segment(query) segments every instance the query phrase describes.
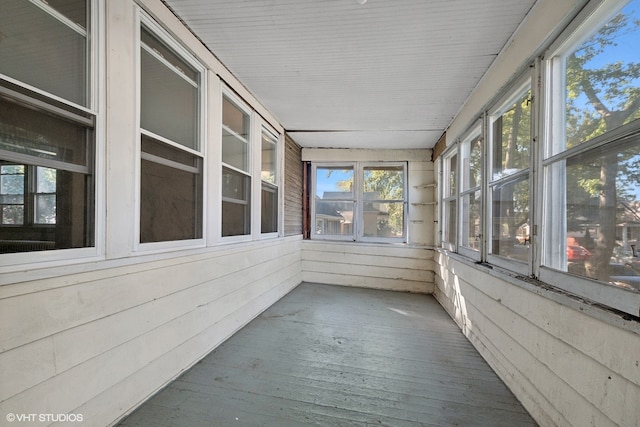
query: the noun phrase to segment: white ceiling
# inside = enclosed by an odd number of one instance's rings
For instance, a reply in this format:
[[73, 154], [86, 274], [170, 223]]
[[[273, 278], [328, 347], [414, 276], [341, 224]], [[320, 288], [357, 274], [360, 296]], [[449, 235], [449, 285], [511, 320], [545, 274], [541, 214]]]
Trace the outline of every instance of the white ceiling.
[[218, 58], [276, 117], [296, 142], [304, 147], [373, 148], [431, 148], [440, 137], [536, 0], [369, 0], [362, 4], [355, 0], [163, 0]]

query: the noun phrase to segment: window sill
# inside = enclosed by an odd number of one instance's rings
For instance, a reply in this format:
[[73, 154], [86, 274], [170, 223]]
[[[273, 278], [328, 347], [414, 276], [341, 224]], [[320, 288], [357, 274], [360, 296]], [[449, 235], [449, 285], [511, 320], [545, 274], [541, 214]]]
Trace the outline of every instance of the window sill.
[[455, 253], [450, 252], [442, 248], [435, 248], [437, 252], [476, 269], [496, 278], [541, 296], [557, 303], [621, 329], [640, 335], [640, 317], [627, 314], [568, 292], [536, 279], [524, 276], [487, 263], [480, 263]]

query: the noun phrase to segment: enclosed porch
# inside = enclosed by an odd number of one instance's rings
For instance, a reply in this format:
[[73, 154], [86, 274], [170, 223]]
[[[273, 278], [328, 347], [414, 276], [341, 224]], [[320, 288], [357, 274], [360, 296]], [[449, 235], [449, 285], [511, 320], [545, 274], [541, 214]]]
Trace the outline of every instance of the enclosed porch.
[[432, 296], [310, 283], [302, 283], [140, 407], [119, 425], [124, 426], [282, 426], [305, 425], [338, 426], [535, 426], [535, 422], [464, 336], [449, 316]]

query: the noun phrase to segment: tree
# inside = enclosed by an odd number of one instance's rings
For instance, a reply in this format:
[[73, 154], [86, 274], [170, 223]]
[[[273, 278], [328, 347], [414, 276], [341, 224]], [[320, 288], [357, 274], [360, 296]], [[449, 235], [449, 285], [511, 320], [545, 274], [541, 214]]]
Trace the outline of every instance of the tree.
[[[365, 210], [378, 210], [381, 204], [384, 204], [386, 200], [404, 200], [404, 173], [402, 167], [393, 167], [378, 166], [365, 168], [364, 173], [363, 189]], [[404, 202], [390, 203], [386, 203], [386, 215], [379, 215], [377, 222], [377, 236], [397, 236], [402, 235], [404, 228]], [[350, 191], [353, 185], [353, 177], [336, 183], [336, 187], [346, 191]]]
[[[638, 82], [640, 75], [640, 63], [620, 60], [613, 62], [608, 61], [610, 54], [624, 36], [635, 35], [637, 44], [640, 22], [632, 17], [636, 16], [632, 3], [602, 27], [566, 59], [566, 145], [570, 148], [624, 125], [640, 117], [640, 89]], [[585, 173], [587, 180], [574, 175], [573, 180], [581, 187], [574, 190], [583, 192], [591, 198], [597, 197], [599, 231], [593, 251], [593, 256], [585, 262], [586, 274], [590, 277], [609, 281], [609, 261], [615, 245], [616, 212], [621, 189], [616, 187], [621, 175], [627, 177], [637, 173], [619, 169], [630, 166], [627, 162], [630, 158], [619, 155], [617, 150], [605, 150], [593, 161], [573, 168], [573, 174]], [[593, 168], [598, 168], [597, 177], [593, 175]], [[568, 188], [568, 198], [573, 190]]]

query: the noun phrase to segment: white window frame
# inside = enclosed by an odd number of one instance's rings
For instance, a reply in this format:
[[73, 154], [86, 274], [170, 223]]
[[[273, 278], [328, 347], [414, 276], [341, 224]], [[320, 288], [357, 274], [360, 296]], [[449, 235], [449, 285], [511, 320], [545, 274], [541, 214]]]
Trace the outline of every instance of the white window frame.
[[337, 163], [313, 162], [311, 169], [311, 189], [310, 198], [311, 212], [310, 229], [311, 227], [310, 238], [313, 240], [356, 241], [356, 221], [353, 222], [352, 233], [348, 235], [324, 234], [320, 234], [316, 233], [316, 210], [317, 206], [315, 196], [317, 188], [317, 168], [352, 169], [354, 177], [352, 198], [336, 199], [338, 201], [347, 201], [353, 203], [353, 219], [358, 217], [358, 207], [355, 188], [359, 188], [359, 178], [356, 166], [356, 162], [343, 162]]
[[[442, 203], [441, 212], [441, 244], [443, 248], [455, 252], [459, 251], [457, 243], [460, 230], [459, 200], [458, 198], [460, 182], [459, 153], [459, 147], [458, 140], [442, 154], [441, 183], [442, 192], [441, 199]], [[449, 211], [448, 206], [450, 202], [455, 202], [455, 213], [456, 223], [454, 227], [456, 235], [452, 241], [446, 235], [451, 226], [448, 215]], [[456, 173], [454, 177], [455, 181], [455, 189], [452, 191], [449, 180], [451, 171], [451, 165], [455, 156], [455, 167]]]
[[522, 97], [527, 91], [531, 89], [531, 97], [534, 97], [533, 73], [528, 72], [511, 86], [507, 94], [500, 99], [489, 112], [486, 129], [485, 148], [486, 158], [483, 181], [486, 185], [486, 189], [483, 195], [484, 207], [483, 212], [484, 216], [485, 232], [484, 244], [485, 258], [490, 263], [526, 276], [530, 276], [532, 268], [533, 246], [529, 245], [527, 262], [508, 258], [492, 253], [493, 214], [492, 210], [493, 200], [492, 189], [497, 186], [517, 182], [521, 177], [526, 177], [529, 191], [529, 219], [531, 230], [534, 230], [533, 189], [533, 167], [535, 146], [533, 142], [534, 137], [534, 110], [537, 105], [533, 104], [531, 111], [531, 133], [529, 166], [516, 172], [497, 179], [493, 179], [493, 154], [494, 144], [493, 123], [505, 113], [514, 102]]
[[[256, 172], [255, 176], [260, 177], [260, 179], [255, 179], [256, 187], [254, 191], [257, 201], [255, 204], [256, 210], [254, 216], [256, 224], [254, 229], [261, 239], [279, 237], [282, 229], [281, 219], [282, 217], [282, 199], [283, 201], [282, 186], [281, 155], [282, 136], [278, 133], [270, 126], [265, 122], [260, 123], [260, 137], [258, 142], [261, 146], [255, 151], [260, 153], [260, 156], [254, 156], [260, 160], [256, 162]], [[263, 184], [276, 188], [277, 192], [277, 196], [276, 231], [272, 232], [263, 233], [261, 229], [262, 219], [262, 188]], [[262, 137], [263, 133], [267, 133], [273, 138], [275, 151], [275, 183], [269, 183], [263, 180], [261, 176], [262, 168]]]
[[[484, 215], [484, 199], [483, 184], [486, 179], [486, 143], [483, 132], [482, 120], [477, 122], [463, 137], [459, 145], [459, 178], [458, 186], [459, 190], [458, 207], [459, 229], [457, 230], [458, 242], [458, 252], [463, 255], [476, 260], [480, 260], [483, 252], [483, 244], [486, 225]], [[463, 202], [465, 196], [473, 197], [474, 193], [480, 191], [480, 224], [478, 248], [474, 249], [463, 244], [465, 227], [464, 224], [467, 218], [468, 210], [466, 210]], [[470, 144], [478, 139], [482, 140], [481, 156], [482, 160], [481, 171], [481, 180], [475, 187], [468, 186], [469, 178], [469, 166], [465, 161], [470, 152]]]
[[[407, 241], [408, 219], [408, 187], [407, 162], [357, 162], [358, 186], [355, 194], [357, 202], [357, 207], [356, 209], [358, 221], [354, 221], [354, 228], [357, 232], [356, 237], [356, 241], [366, 242], [389, 243], [404, 243]], [[363, 186], [364, 170], [367, 168], [375, 168], [378, 167], [403, 167], [403, 199], [392, 199], [381, 201], [391, 203], [403, 203], [403, 233], [401, 237], [376, 237], [364, 236], [364, 195]]]
[[[138, 7], [136, 23], [136, 79], [137, 97], [136, 120], [138, 132], [136, 151], [136, 195], [140, 195], [141, 187], [141, 160], [143, 156], [141, 148], [141, 141], [143, 135], [177, 149], [199, 157], [202, 171], [202, 203], [201, 238], [144, 243], [140, 242], [140, 229], [141, 211], [140, 198], [136, 196], [135, 219], [133, 241], [133, 252], [142, 254], [146, 253], [163, 252], [169, 250], [204, 247], [206, 243], [207, 229], [207, 159], [206, 155], [207, 147], [206, 139], [207, 119], [207, 80], [208, 74], [205, 66], [180, 43], [162, 26], [143, 10]], [[197, 136], [198, 140], [198, 149], [193, 149], [142, 128], [141, 121], [141, 59], [140, 53], [142, 46], [141, 31], [143, 25], [152, 35], [164, 43], [175, 54], [194, 68], [199, 74], [199, 103]]]
[[[621, 140], [627, 135], [640, 134], [640, 119], [568, 149], [563, 148], [565, 139], [564, 108], [564, 88], [566, 84], [564, 69], [565, 57], [591, 35], [593, 31], [603, 25], [627, 4], [628, 0], [611, 0], [590, 3], [547, 51], [544, 56], [542, 79], [544, 90], [544, 113], [546, 126], [543, 130], [543, 147], [539, 162], [541, 171], [553, 165], [560, 165], [559, 174], [563, 175], [563, 164], [565, 160]], [[539, 279], [561, 289], [632, 315], [640, 317], [640, 293], [585, 277], [568, 273], [541, 263], [537, 267], [536, 273]], [[557, 209], [558, 205], [565, 206], [564, 199], [565, 193], [557, 195], [558, 200], [549, 201], [546, 197], [537, 203], [544, 205], [541, 221], [545, 221], [550, 217], [556, 216], [556, 222], [546, 225], [540, 250], [544, 253], [546, 245], [557, 246], [560, 238], [561, 263], [567, 259], [563, 249], [566, 244], [566, 209]], [[559, 185], [557, 182], [550, 182], [542, 177], [538, 180], [541, 189]]]
[[[219, 205], [219, 219], [220, 239], [224, 242], [237, 242], [250, 241], [254, 239], [256, 235], [256, 207], [260, 208], [255, 201], [259, 201], [259, 193], [256, 197], [256, 187], [255, 170], [257, 166], [256, 158], [261, 156], [255, 156], [256, 150], [254, 146], [256, 141], [261, 139], [257, 137], [260, 124], [254, 111], [227, 86], [223, 84], [222, 89], [221, 107], [225, 97], [235, 106], [243, 112], [247, 114], [249, 118], [247, 148], [247, 171], [225, 163], [222, 154], [222, 143], [219, 148], [221, 162], [219, 172], [221, 178], [224, 167], [247, 177], [250, 181], [248, 186], [251, 193], [248, 198], [248, 203], [250, 204], [248, 224], [251, 230], [247, 234], [228, 236], [223, 236], [222, 233], [224, 226], [222, 219], [222, 204], [225, 199], [223, 195], [222, 182], [220, 178], [220, 186], [219, 190], [221, 199]], [[260, 224], [258, 221], [257, 225], [257, 234], [260, 235]], [[221, 119], [221, 125], [220, 132], [226, 128]], [[234, 132], [227, 128], [227, 131]], [[257, 215], [258, 220], [261, 216]]]
[[[52, 17], [80, 33], [87, 34], [87, 59], [88, 97], [87, 106], [78, 104], [0, 73], [0, 79], [52, 101], [51, 103], [28, 96], [5, 87], [1, 89], [2, 93], [52, 112], [58, 115], [67, 117], [80, 123], [91, 121], [94, 136], [92, 149], [93, 159], [94, 210], [93, 221], [93, 247], [0, 254], [0, 274], [31, 269], [30, 265], [41, 266], [43, 262], [52, 265], [65, 265], [104, 258], [105, 252], [105, 189], [105, 136], [104, 131], [106, 119], [103, 113], [105, 96], [105, 79], [103, 59], [105, 55], [105, 0], [87, 0], [88, 10], [87, 30], [80, 28], [47, 4], [34, 0], [29, 0], [32, 4], [40, 8]], [[56, 102], [65, 105], [68, 109], [55, 106]], [[14, 160], [19, 163], [24, 160], [18, 155]]]
[[[310, 238], [315, 240], [349, 241], [375, 243], [406, 243], [407, 239], [408, 223], [408, 168], [406, 162], [358, 162], [313, 162], [311, 169], [311, 201], [310, 224], [311, 229]], [[402, 167], [404, 179], [403, 186], [404, 200], [388, 200], [388, 202], [403, 203], [403, 237], [370, 237], [364, 236], [363, 212], [364, 206], [363, 176], [365, 168], [388, 167]], [[315, 233], [316, 215], [316, 204], [315, 197], [317, 186], [317, 169], [326, 167], [339, 169], [341, 168], [353, 170], [354, 177], [353, 184], [352, 198], [338, 199], [342, 201], [353, 202], [353, 222], [352, 233], [348, 235], [332, 235], [319, 234]]]

